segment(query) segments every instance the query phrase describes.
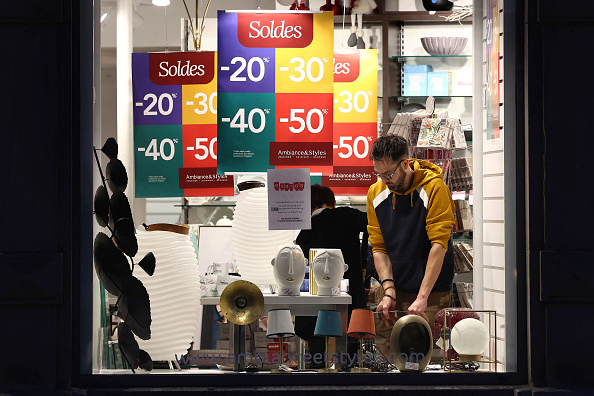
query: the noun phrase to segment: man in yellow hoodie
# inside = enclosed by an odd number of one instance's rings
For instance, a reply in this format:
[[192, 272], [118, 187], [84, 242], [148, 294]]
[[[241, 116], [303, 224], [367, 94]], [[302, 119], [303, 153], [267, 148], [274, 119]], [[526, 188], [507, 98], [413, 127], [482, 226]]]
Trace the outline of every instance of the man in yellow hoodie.
[[402, 137], [393, 135], [379, 137], [373, 144], [370, 155], [378, 181], [368, 189], [367, 204], [369, 242], [373, 249], [373, 259], [381, 284], [378, 294], [377, 311], [382, 319], [376, 329], [379, 337], [387, 338], [387, 342], [378, 339], [378, 346], [384, 354], [389, 353], [390, 332], [397, 317], [406, 313], [419, 315], [426, 319], [432, 328], [435, 315], [441, 308], [449, 307], [454, 271], [454, 263], [451, 236], [455, 210], [449, 189], [444, 182], [442, 171], [438, 166], [423, 160], [408, 158], [408, 144]]

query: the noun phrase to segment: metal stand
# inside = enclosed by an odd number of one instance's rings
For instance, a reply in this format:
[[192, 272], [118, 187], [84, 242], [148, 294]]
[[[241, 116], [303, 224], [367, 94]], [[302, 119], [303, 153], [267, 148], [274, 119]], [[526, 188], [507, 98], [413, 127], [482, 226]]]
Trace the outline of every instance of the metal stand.
[[233, 368], [235, 372], [239, 372], [244, 371], [245, 365], [245, 360], [239, 359], [239, 355], [245, 351], [245, 326], [241, 325], [233, 324], [231, 331], [231, 338], [233, 343], [233, 347], [234, 359]]

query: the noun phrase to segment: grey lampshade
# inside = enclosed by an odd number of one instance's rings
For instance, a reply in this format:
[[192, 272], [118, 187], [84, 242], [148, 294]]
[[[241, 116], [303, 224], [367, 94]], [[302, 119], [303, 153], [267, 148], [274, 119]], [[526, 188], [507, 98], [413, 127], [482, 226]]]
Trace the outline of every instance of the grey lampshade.
[[267, 338], [289, 338], [295, 336], [295, 333], [290, 310], [288, 309], [275, 309], [268, 312]]

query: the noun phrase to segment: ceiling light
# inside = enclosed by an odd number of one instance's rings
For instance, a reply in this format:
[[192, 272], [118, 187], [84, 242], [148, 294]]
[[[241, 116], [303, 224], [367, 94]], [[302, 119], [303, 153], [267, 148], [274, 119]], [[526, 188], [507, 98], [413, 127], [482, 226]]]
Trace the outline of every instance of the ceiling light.
[[156, 6], [168, 6], [170, 4], [170, 0], [152, 0], [152, 4]]

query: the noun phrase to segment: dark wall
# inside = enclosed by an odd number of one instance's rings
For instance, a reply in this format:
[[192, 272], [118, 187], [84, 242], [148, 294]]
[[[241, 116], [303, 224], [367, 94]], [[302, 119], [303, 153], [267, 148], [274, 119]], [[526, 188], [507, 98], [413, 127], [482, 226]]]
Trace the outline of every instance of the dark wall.
[[73, 215], [78, 204], [74, 198], [77, 154], [73, 147], [77, 144], [79, 116], [79, 54], [77, 48], [78, 32], [72, 17], [78, 7], [68, 1], [48, 0], [0, 1], [0, 119], [2, 186], [0, 190], [0, 337], [0, 385], [20, 385], [62, 388], [69, 386], [71, 345], [71, 300], [73, 249]]
[[[90, 1], [21, 0], [0, 2], [0, 119], [2, 186], [0, 190], [0, 341], [0, 389], [39, 387], [50, 389], [68, 389], [79, 364], [77, 344], [78, 340], [79, 303], [71, 297], [79, 294], [81, 191], [91, 169], [81, 169], [81, 151], [82, 139], [90, 139], [89, 116], [93, 98], [89, 96], [91, 65], [88, 27], [91, 23]], [[590, 179], [592, 130], [589, 118], [593, 104], [588, 64], [594, 33], [594, 3], [584, 0], [526, 0], [526, 52], [519, 72], [524, 73], [526, 106], [519, 102], [518, 112], [526, 115], [527, 160], [529, 326], [531, 378], [535, 386], [567, 387], [594, 385], [590, 355], [594, 322], [594, 253], [591, 228], [594, 223], [594, 188]]]
[[529, 162], [528, 181], [530, 316], [532, 378], [536, 386], [573, 387], [594, 385], [591, 351], [587, 340], [591, 339], [594, 326], [594, 253], [591, 230], [594, 223], [594, 185], [590, 182], [593, 156], [590, 151], [593, 134], [589, 120], [594, 104], [592, 93], [593, 84], [588, 80], [588, 74], [576, 71], [582, 66], [588, 69], [594, 31], [594, 3], [589, 1], [541, 0], [528, 2], [527, 23], [526, 83], [525, 92], [527, 100], [526, 112]]

